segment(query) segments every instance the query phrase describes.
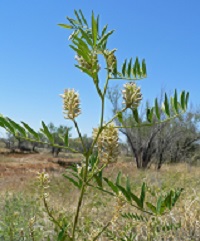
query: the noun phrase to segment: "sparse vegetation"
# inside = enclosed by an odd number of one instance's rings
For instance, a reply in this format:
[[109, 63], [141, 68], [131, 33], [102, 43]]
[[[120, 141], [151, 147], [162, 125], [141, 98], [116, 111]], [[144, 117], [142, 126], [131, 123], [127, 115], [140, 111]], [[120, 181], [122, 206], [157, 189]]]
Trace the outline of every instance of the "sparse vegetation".
[[[172, 223], [172, 231], [166, 224], [166, 230], [159, 232], [155, 230], [156, 225], [155, 220], [151, 227], [152, 233], [152, 240], [162, 240], [161, 237], [165, 240], [198, 240], [200, 233], [200, 183], [199, 179], [200, 173], [200, 168], [191, 167], [187, 164], [164, 165], [160, 172], [151, 169], [147, 171], [140, 171], [132, 164], [131, 160], [124, 162], [120, 159], [117, 163], [112, 164], [105, 169], [105, 176], [110, 177], [113, 181], [119, 169], [125, 174], [129, 175], [131, 185], [135, 192], [138, 192], [144, 180], [150, 186], [152, 190], [158, 193], [167, 191], [173, 187], [183, 187], [184, 191], [175, 209], [166, 216], [156, 221], [157, 222], [167, 223], [170, 227], [170, 220]], [[34, 167], [35, 171], [30, 175], [28, 171], [24, 173], [17, 168], [14, 172], [7, 175], [1, 171], [0, 188], [1, 201], [0, 202], [0, 230], [1, 240], [12, 240], [9, 235], [13, 234], [13, 240], [18, 240], [23, 229], [24, 236], [29, 240], [29, 219], [36, 216], [35, 226], [35, 241], [47, 240], [46, 236], [51, 235], [51, 240], [56, 240], [56, 231], [47, 217], [43, 207], [41, 198], [38, 192], [37, 183], [35, 179], [36, 172], [42, 170], [38, 163], [38, 158], [44, 167], [49, 164], [44, 161], [52, 155], [45, 155], [42, 160], [40, 153], [33, 160], [30, 155], [26, 157], [26, 161], [23, 167], [27, 170], [31, 162]], [[89, 238], [89, 234], [102, 223], [107, 222], [110, 218], [110, 209], [114, 210], [115, 204], [109, 196], [100, 194], [102, 193], [89, 187], [80, 218], [83, 236]], [[61, 174], [65, 172], [64, 168], [60, 169], [58, 165], [54, 164], [54, 169], [47, 169], [50, 176], [51, 182], [49, 192], [51, 203], [55, 210], [65, 214], [68, 218], [72, 217], [76, 202], [78, 198], [78, 192], [70, 182], [63, 178]], [[117, 221], [117, 223], [107, 233], [107, 237], [101, 239], [102, 241], [111, 240], [121, 240], [109, 238], [108, 237], [116, 236], [125, 238], [125, 231], [123, 228], [125, 224], [128, 234], [130, 230], [137, 231], [138, 240], [145, 240], [146, 236], [145, 231], [149, 224], [145, 221], [140, 221], [139, 218], [131, 217]], [[5, 165], [11, 161], [17, 166], [19, 163], [19, 159], [1, 156], [0, 161], [1, 165]], [[129, 210], [126, 205], [120, 214], [123, 215]], [[9, 231], [9, 227], [13, 222], [15, 226]], [[135, 210], [135, 215], [136, 213], [139, 217], [142, 213]]]

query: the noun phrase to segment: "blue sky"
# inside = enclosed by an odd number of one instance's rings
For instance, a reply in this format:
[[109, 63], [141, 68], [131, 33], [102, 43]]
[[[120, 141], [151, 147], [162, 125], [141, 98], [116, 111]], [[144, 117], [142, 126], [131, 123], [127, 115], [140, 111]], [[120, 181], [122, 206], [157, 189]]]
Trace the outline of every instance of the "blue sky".
[[[200, 104], [200, 75], [199, 71], [200, 61], [200, 0], [170, 0], [166, 1], [152, 0], [93, 1], [36, 0], [32, 1], [26, 0], [0, 0], [0, 113], [13, 119], [18, 122], [23, 120], [28, 123], [38, 131], [42, 119], [48, 124], [51, 120], [55, 125], [64, 124], [71, 126], [73, 125], [64, 119], [62, 113], [62, 99], [58, 96], [67, 88], [74, 88], [80, 92], [83, 114], [78, 119], [82, 132], [90, 135], [92, 128], [98, 126], [99, 114], [99, 102], [91, 80], [74, 67], [74, 53], [68, 46], [68, 37], [71, 32], [57, 26], [58, 23], [67, 23], [65, 16], [74, 16], [73, 9], [81, 9], [89, 20], [93, 9], [96, 14], [100, 14], [100, 22], [102, 27], [108, 23], [110, 29], [117, 30], [110, 39], [109, 46], [117, 49], [118, 64], [121, 65], [125, 58], [134, 57], [145, 58], [147, 63], [148, 79], [138, 82], [146, 99], [152, 100], [159, 95], [162, 87], [169, 91], [173, 91], [176, 87], [178, 91], [185, 90], [190, 91], [190, 100], [195, 105]], [[110, 116], [111, 107], [108, 102], [107, 106], [106, 117]], [[114, 82], [121, 86], [125, 81]], [[76, 136], [74, 130], [72, 135]]]

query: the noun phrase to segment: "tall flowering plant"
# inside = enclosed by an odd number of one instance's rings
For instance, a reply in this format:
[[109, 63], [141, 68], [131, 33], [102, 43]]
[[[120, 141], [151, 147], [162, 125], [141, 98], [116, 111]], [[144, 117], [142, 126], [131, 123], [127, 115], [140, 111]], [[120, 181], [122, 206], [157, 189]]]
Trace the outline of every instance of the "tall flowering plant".
[[[104, 176], [104, 170], [110, 162], [116, 161], [119, 155], [118, 140], [119, 142], [118, 129], [125, 127], [123, 121], [123, 115], [125, 111], [130, 110], [135, 121], [132, 127], [141, 128], [144, 126], [164, 122], [183, 114], [187, 108], [189, 94], [183, 91], [178, 99], [177, 91], [175, 91], [174, 96], [169, 99], [166, 94], [162, 106], [159, 106], [156, 98], [154, 106], [146, 109], [146, 121], [142, 123], [138, 115], [138, 108], [142, 99], [141, 89], [137, 86], [136, 81], [147, 77], [147, 73], [145, 59], [140, 62], [137, 57], [135, 61], [126, 59], [120, 68], [115, 53], [117, 49], [108, 49], [107, 44], [109, 37], [113, 34], [114, 30], [108, 31], [106, 25], [100, 30], [99, 23], [99, 16], [95, 17], [93, 12], [90, 26], [81, 10], [75, 12], [75, 19], [67, 17], [69, 24], [59, 24], [61, 27], [73, 31], [69, 37], [71, 43], [69, 46], [75, 53], [75, 58], [77, 62], [74, 66], [86, 74], [93, 81], [97, 94], [101, 101], [101, 110], [99, 123], [98, 127], [93, 129], [93, 141], [89, 149], [86, 146], [77, 121], [77, 117], [81, 114], [81, 103], [78, 92], [73, 89], [65, 89], [63, 94], [60, 95], [63, 101], [63, 108], [64, 118], [68, 119], [73, 122], [76, 129], [83, 148], [83, 157], [81, 166], [75, 166], [66, 172], [63, 176], [67, 179], [79, 190], [79, 196], [73, 219], [69, 226], [64, 222], [60, 222], [48, 205], [48, 198], [49, 176], [45, 173], [40, 173], [38, 177], [41, 186], [43, 203], [50, 220], [57, 226], [58, 232], [58, 241], [69, 241], [80, 240], [78, 234], [79, 219], [85, 193], [88, 186], [95, 188], [109, 195], [117, 200], [116, 209], [110, 221], [104, 225], [96, 232], [90, 236], [90, 240], [98, 240], [101, 235], [119, 218], [121, 209], [127, 204], [152, 217], [156, 217], [164, 214], [172, 209], [181, 194], [183, 189], [171, 190], [164, 195], [160, 195], [155, 203], [151, 203], [151, 199], [147, 200], [147, 183], [142, 184], [141, 191], [139, 196], [132, 192], [129, 177], [126, 177], [126, 181], [124, 185], [121, 184], [121, 171], [118, 174], [114, 182]], [[42, 127], [40, 131], [47, 138], [47, 142], [42, 141], [39, 134], [26, 123], [22, 121], [20, 125], [7, 117], [0, 115], [0, 127], [16, 136], [31, 142], [47, 143], [53, 146], [64, 148], [74, 153], [79, 152], [74, 148], [70, 148], [68, 132], [62, 139], [66, 145], [60, 146], [54, 142], [54, 137], [50, 132], [46, 124], [42, 121]], [[105, 102], [109, 80], [123, 80], [127, 81], [122, 91], [123, 103], [123, 108], [114, 115], [111, 119], [106, 122], [104, 114], [105, 108]], [[99, 72], [106, 70], [106, 77], [103, 89], [99, 84]], [[99, 55], [103, 56], [105, 65], [103, 69], [99, 62]], [[115, 123], [119, 123], [118, 127]]]

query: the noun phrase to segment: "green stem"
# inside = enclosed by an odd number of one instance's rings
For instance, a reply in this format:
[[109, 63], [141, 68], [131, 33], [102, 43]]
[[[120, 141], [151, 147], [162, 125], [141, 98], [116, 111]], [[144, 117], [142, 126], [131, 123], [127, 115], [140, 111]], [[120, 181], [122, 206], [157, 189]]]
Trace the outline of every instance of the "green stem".
[[[110, 123], [117, 117], [118, 113], [117, 113], [109, 120], [111, 121], [108, 121], [104, 127], [105, 127]], [[124, 108], [119, 112], [123, 112], [122, 113], [128, 108], [126, 107]], [[116, 128], [116, 127], [115, 126], [115, 128]], [[121, 128], [122, 128], [122, 127], [121, 126]]]
[[110, 77], [109, 76], [109, 72], [107, 72], [107, 76], [105, 86], [104, 87], [103, 96], [104, 98], [107, 90], [107, 89]]
[[85, 190], [85, 183], [83, 183], [81, 190], [81, 191], [77, 207], [75, 216], [73, 225], [72, 236], [72, 241], [76, 240], [75, 239], [75, 232], [78, 222], [78, 221], [80, 210], [82, 203], [83, 197]]
[[43, 196], [43, 200], [44, 206], [47, 212], [48, 216], [52, 219], [53, 223], [55, 223], [61, 230], [62, 228], [62, 227], [59, 223], [54, 217], [50, 211], [48, 205], [48, 204], [44, 195]]
[[100, 129], [103, 125], [104, 117], [104, 108], [105, 104], [104, 95], [102, 98], [102, 103], [101, 114], [100, 125]]
[[109, 221], [102, 229], [93, 239], [93, 241], [96, 241], [104, 231], [108, 228], [111, 223], [111, 221]]
[[110, 195], [114, 197], [116, 197], [113, 193], [106, 190], [98, 186], [95, 186], [89, 183], [87, 183], [87, 185], [93, 188], [95, 188], [101, 191]]
[[[124, 126], [126, 127], [122, 126], [115, 126], [115, 128], [134, 128], [145, 127], [154, 125], [159, 124], [161, 124], [169, 121], [176, 118], [180, 115], [184, 113], [184, 112], [177, 114], [172, 117], [166, 119], [162, 121], [159, 121], [151, 123], [147, 123], [143, 124], [143, 123], [137, 125], [129, 126]], [[115, 117], [116, 118], [116, 116], [112, 118], [112, 121]], [[110, 119], [109, 124], [111, 121]], [[107, 122], [106, 126], [108, 124]]]
[[152, 216], [156, 216], [154, 214], [150, 212], [140, 208], [140, 207], [137, 206], [131, 203], [129, 203], [131, 206], [135, 208], [144, 213], [146, 213]]
[[124, 80], [135, 81], [139, 81], [144, 79], [145, 78], [147, 77], [135, 78], [130, 78], [122, 77], [118, 77], [114, 78], [112, 77], [108, 79], [113, 80]]
[[[103, 121], [104, 117], [104, 94], [103, 96], [98, 86], [97, 84], [96, 87], [96, 88], [99, 95], [102, 101], [101, 116], [100, 124], [100, 128], [96, 138], [93, 142], [89, 150], [87, 151], [84, 144], [80, 131], [77, 124], [75, 120], [73, 120], [78, 133], [80, 140], [81, 138], [82, 145], [84, 149], [86, 159], [86, 163], [84, 177], [84, 182], [82, 186], [80, 196], [78, 202], [78, 203], [74, 220], [72, 234], [72, 241], [74, 241], [75, 236], [75, 232], [78, 222], [79, 215], [82, 202], [85, 190], [85, 188], [87, 184], [88, 169], [89, 161], [89, 157], [91, 154], [93, 150], [95, 144], [97, 140], [99, 135], [102, 130]], [[108, 83], [108, 80], [107, 81]]]
[[[95, 143], [96, 145], [96, 141], [97, 141], [99, 136], [103, 129], [104, 114], [105, 102], [105, 96], [107, 89], [107, 88], [109, 81], [109, 71], [107, 71], [107, 75], [106, 82], [105, 84], [103, 94], [102, 92], [100, 96], [101, 98], [101, 104], [102, 102], [101, 109], [101, 114], [100, 123], [99, 132], [98, 132], [96, 137], [91, 146], [89, 150], [90, 155], [91, 154], [93, 150]], [[107, 58], [104, 55], [105, 59]], [[98, 92], [98, 89], [97, 90]]]
[[76, 228], [77, 227], [79, 215], [82, 203], [85, 190], [86, 184], [87, 186], [86, 179], [87, 181], [88, 172], [89, 156], [89, 152], [88, 150], [86, 157], [86, 163], [84, 175], [83, 180], [84, 181], [82, 186], [80, 195], [77, 206], [76, 213], [74, 219], [73, 226], [72, 235], [72, 239], [70, 240], [74, 241]]
[[97, 92], [100, 97], [101, 98], [102, 98], [102, 94], [101, 90], [98, 85], [99, 81], [98, 75], [97, 74], [97, 78], [95, 81], [93, 78], [93, 81], [95, 85]]
[[95, 145], [97, 141], [99, 136], [103, 129], [104, 114], [104, 104], [105, 106], [104, 100], [104, 96], [102, 96], [101, 99], [102, 104], [101, 111], [100, 125], [99, 130], [95, 139], [94, 139], [92, 144], [88, 152], [88, 153], [90, 156], [92, 152]]
[[101, 168], [98, 169], [98, 171], [94, 172], [90, 178], [88, 178], [87, 183], [87, 185], [90, 181], [91, 180], [93, 179], [94, 175], [95, 175], [103, 170], [107, 165], [108, 164], [104, 164]]
[[85, 145], [80, 131], [77, 123], [75, 119], [73, 119], [74, 124], [76, 129], [78, 133], [78, 135], [81, 141], [83, 149], [84, 149], [84, 154], [86, 154], [86, 150], [87, 152]]

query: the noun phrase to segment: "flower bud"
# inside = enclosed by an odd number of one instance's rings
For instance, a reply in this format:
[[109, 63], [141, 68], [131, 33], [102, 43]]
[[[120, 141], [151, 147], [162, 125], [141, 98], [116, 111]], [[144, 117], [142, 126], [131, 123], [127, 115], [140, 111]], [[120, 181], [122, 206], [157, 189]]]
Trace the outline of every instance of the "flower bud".
[[122, 90], [123, 98], [124, 100], [123, 104], [125, 104], [127, 108], [135, 109], [136, 108], [139, 106], [141, 99], [142, 101], [142, 96], [141, 92], [140, 87], [136, 87], [138, 86], [133, 82], [129, 82], [131, 83], [126, 83], [124, 86], [124, 90]]
[[79, 94], [73, 89], [66, 89], [63, 95], [59, 95], [63, 98], [64, 105], [63, 107], [66, 120], [67, 119], [73, 119], [77, 117], [81, 112], [80, 105]]
[[85, 68], [89, 70], [92, 70], [92, 64], [91, 64], [86, 61], [85, 60], [82, 56], [76, 55], [75, 58], [77, 60], [80, 67]]
[[116, 74], [117, 72], [117, 60], [115, 54], [114, 56], [114, 52], [117, 50], [115, 49], [111, 51], [108, 51], [108, 50], [104, 52], [107, 57], [106, 56], [106, 60], [109, 72], [113, 73], [111, 74]]
[[[82, 56], [78, 55], [75, 56], [75, 58], [78, 62], [79, 66], [88, 70], [91, 71], [93, 70], [93, 72], [98, 72], [100, 69], [100, 64], [99, 66], [98, 61], [97, 54], [90, 54], [90, 62], [86, 61]], [[96, 65], [96, 69], [95, 67]]]
[[44, 172], [38, 172], [38, 174], [37, 178], [39, 181], [39, 183], [41, 187], [45, 187], [46, 190], [49, 186], [50, 181], [49, 176], [49, 174]]

